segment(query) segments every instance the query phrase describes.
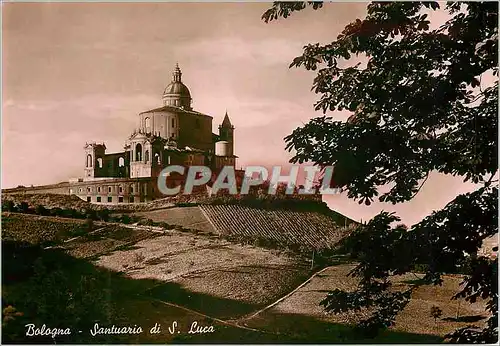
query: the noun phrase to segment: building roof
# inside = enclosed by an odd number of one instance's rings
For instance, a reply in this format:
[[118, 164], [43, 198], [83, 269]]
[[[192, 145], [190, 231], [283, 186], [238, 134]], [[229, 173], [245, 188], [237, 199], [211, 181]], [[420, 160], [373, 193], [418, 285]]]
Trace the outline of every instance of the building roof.
[[226, 110], [225, 116], [222, 123], [222, 127], [232, 127], [232, 125], [230, 121], [229, 117], [227, 113], [227, 112]]
[[167, 86], [164, 91], [163, 95], [165, 96], [170, 95], [176, 95], [183, 97], [187, 97], [191, 98], [190, 92], [186, 85], [181, 82], [176, 82], [174, 81], [167, 85]]
[[187, 110], [181, 107], [167, 105], [161, 107], [145, 111], [140, 113], [141, 114], [157, 112], [164, 111], [177, 112], [181, 112], [183, 113], [196, 115], [208, 117], [212, 118], [214, 117], [192, 110]]
[[163, 96], [172, 96], [174, 95], [184, 97], [191, 98], [191, 96], [189, 90], [186, 85], [183, 84], [181, 79], [182, 75], [182, 73], [178, 65], [177, 63], [176, 66], [172, 75], [173, 77], [172, 82], [165, 88]]

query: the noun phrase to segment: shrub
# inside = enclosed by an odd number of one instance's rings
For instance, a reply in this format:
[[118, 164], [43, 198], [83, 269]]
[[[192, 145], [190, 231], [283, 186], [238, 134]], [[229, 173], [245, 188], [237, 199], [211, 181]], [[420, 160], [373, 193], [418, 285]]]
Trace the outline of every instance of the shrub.
[[122, 214], [120, 218], [121, 222], [125, 224], [129, 224], [131, 223], [131, 219], [130, 216], [126, 214]]
[[53, 208], [51, 208], [50, 211], [50, 215], [53, 216], [64, 216], [63, 210], [61, 208], [57, 207]]
[[90, 232], [93, 230], [94, 223], [92, 218], [90, 217], [89, 216], [86, 220], [85, 225], [87, 231]]
[[3, 209], [10, 212], [14, 212], [16, 209], [15, 210], [15, 205], [13, 201], [9, 200], [7, 200], [4, 204], [2, 208]]
[[42, 205], [38, 205], [35, 209], [35, 213], [38, 215], [43, 215], [41, 216], [47, 215], [49, 214], [48, 210]]
[[442, 315], [442, 310], [437, 306], [432, 306], [430, 312], [430, 316], [434, 318], [436, 323], [437, 323], [437, 319], [441, 317]]
[[102, 209], [97, 212], [97, 218], [103, 221], [107, 222], [109, 220], [110, 212], [108, 209]]
[[22, 202], [18, 205], [17, 206], [17, 210], [22, 213], [27, 213], [29, 210], [29, 206], [27, 202], [24, 201]]

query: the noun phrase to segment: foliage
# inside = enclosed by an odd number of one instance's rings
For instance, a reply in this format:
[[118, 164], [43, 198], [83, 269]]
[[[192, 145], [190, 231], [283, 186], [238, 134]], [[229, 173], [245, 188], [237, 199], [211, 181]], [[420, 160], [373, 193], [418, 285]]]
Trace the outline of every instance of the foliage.
[[19, 212], [21, 212], [25, 213], [29, 212], [29, 207], [28, 203], [23, 201], [23, 202], [20, 203], [17, 207]]
[[69, 337], [57, 336], [57, 343], [64, 343], [69, 341], [78, 343], [82, 334], [75, 333], [78, 329], [85, 330], [95, 322], [106, 323], [114, 323], [118, 317], [117, 312], [110, 300], [109, 274], [97, 270], [90, 264], [73, 258], [57, 250], [44, 250], [40, 247], [18, 242], [2, 241], [2, 246], [4, 265], [2, 273], [3, 288], [2, 293], [3, 325], [2, 335], [4, 343], [20, 342], [51, 343], [55, 342], [48, 336], [32, 337], [28, 341], [25, 335], [25, 324], [32, 323], [38, 326], [45, 324], [51, 327], [66, 328], [70, 326], [74, 333]]
[[443, 311], [437, 306], [432, 306], [430, 312], [430, 316], [434, 318], [435, 320], [435, 321], [442, 316]]
[[8, 200], [3, 204], [2, 209], [9, 212], [14, 212], [15, 210], [15, 205], [13, 201], [9, 200]]
[[48, 212], [46, 208], [42, 205], [38, 205], [35, 209], [35, 214], [40, 215], [47, 215]]
[[[487, 327], [482, 330], [473, 326], [461, 329], [447, 336], [451, 342], [497, 342], [498, 303], [497, 260], [476, 256], [483, 240], [497, 232], [497, 211], [498, 189], [493, 178], [498, 169], [497, 157], [498, 107], [498, 2], [467, 2], [440, 4], [436, 2], [390, 2], [368, 4], [366, 19], [358, 19], [345, 27], [336, 40], [326, 45], [306, 44], [302, 55], [294, 59], [290, 66], [317, 71], [312, 88], [320, 97], [314, 108], [323, 113], [285, 138], [286, 148], [294, 153], [291, 163], [312, 162], [319, 166], [334, 165], [333, 181], [351, 198], [368, 205], [376, 198], [382, 202], [398, 203], [412, 200], [432, 171], [459, 176], [476, 184], [476, 191], [458, 196], [443, 209], [433, 213], [409, 229], [393, 225], [400, 220], [397, 216], [383, 212], [358, 229], [344, 244], [344, 250], [361, 262], [350, 274], [362, 278], [357, 292], [332, 291], [322, 303], [328, 311], [339, 312], [368, 307], [374, 312], [359, 325], [371, 333], [394, 324], [395, 316], [408, 302], [412, 290], [397, 293], [390, 291], [390, 276], [418, 269], [425, 270], [425, 282], [440, 285], [442, 273], [468, 271], [464, 288], [454, 298], [462, 297], [471, 302], [479, 298], [487, 300], [490, 317]], [[284, 3], [278, 2], [262, 16], [266, 22], [287, 16], [306, 7], [306, 3]], [[441, 10], [449, 19], [436, 29], [432, 28], [427, 13]], [[346, 122], [335, 121], [327, 112], [344, 110], [352, 113]], [[480, 83], [487, 78], [495, 80], [487, 86]], [[381, 187], [388, 187], [388, 191], [378, 195]]]

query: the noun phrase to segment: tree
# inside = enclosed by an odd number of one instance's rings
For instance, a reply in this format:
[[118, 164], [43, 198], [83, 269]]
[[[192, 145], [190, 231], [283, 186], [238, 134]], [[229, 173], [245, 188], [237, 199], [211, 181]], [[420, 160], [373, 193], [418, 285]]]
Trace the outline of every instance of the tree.
[[2, 208], [9, 212], [14, 212], [16, 210], [15, 207], [15, 203], [11, 200], [7, 200]]
[[87, 217], [85, 221], [85, 228], [87, 232], [91, 232], [93, 229], [94, 225], [94, 221], [92, 217], [88, 216]]
[[442, 310], [437, 306], [432, 306], [430, 312], [430, 316], [434, 318], [436, 325], [437, 323], [437, 319], [441, 317], [442, 315]]
[[[383, 212], [359, 227], [342, 244], [342, 249], [358, 260], [359, 264], [350, 274], [361, 278], [356, 292], [331, 291], [322, 303], [327, 311], [338, 313], [369, 306], [375, 312], [359, 325], [372, 334], [393, 324], [396, 316], [408, 303], [414, 286], [403, 292], [391, 292], [391, 275], [409, 272], [417, 266], [425, 268], [424, 283], [440, 285], [442, 274], [466, 267], [465, 262], [472, 262], [462, 290], [453, 297], [473, 302], [480, 298], [488, 300], [489, 321], [486, 328], [466, 327], [446, 336], [453, 342], [497, 342], [498, 301], [497, 260], [476, 255], [484, 239], [497, 233], [497, 211], [498, 189], [494, 177], [498, 169], [497, 121], [498, 107], [498, 4], [494, 2], [448, 3], [444, 6], [434, 2], [394, 2], [368, 4], [366, 18], [352, 22], [329, 45], [309, 44], [304, 47], [303, 54], [293, 60], [290, 67], [303, 67], [317, 72], [312, 89], [321, 96], [314, 108], [324, 114], [314, 119], [285, 138], [286, 148], [294, 153], [291, 163], [311, 162], [322, 167], [329, 165], [335, 166], [333, 181], [351, 198], [368, 205], [376, 198], [382, 202], [400, 203], [411, 200], [418, 192], [432, 171], [459, 176], [478, 185], [475, 191], [458, 196], [441, 210], [436, 211], [408, 229], [395, 225], [401, 219], [392, 213]], [[323, 6], [319, 3], [292, 3], [277, 2], [262, 16], [265, 23], [311, 6], [316, 10]], [[431, 29], [425, 11], [443, 10], [450, 18], [437, 29]], [[325, 113], [345, 109], [353, 113], [346, 122], [335, 121]], [[489, 75], [494, 77], [494, 83], [484, 86], [480, 82]], [[390, 186], [389, 192], [378, 195], [381, 186]]]
[[17, 206], [17, 210], [18, 208], [19, 212], [24, 213], [28, 213], [29, 209], [29, 204], [27, 202], [23, 201]]
[[42, 205], [37, 205], [35, 209], [35, 214], [40, 215], [42, 215], [43, 216], [48, 214], [48, 210]]

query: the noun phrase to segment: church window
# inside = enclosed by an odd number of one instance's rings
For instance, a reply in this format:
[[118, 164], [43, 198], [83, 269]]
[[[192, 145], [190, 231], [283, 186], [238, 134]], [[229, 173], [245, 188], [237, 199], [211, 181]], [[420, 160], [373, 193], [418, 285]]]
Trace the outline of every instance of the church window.
[[134, 186], [132, 185], [130, 185], [130, 193], [134, 193]]
[[155, 159], [155, 162], [158, 164], [162, 163], [161, 162], [159, 153], [155, 153], [154, 155]]
[[136, 161], [142, 161], [142, 146], [139, 142], [136, 146], [135, 151], [136, 149]]
[[83, 191], [82, 188], [79, 188], [79, 192], [81, 193]]
[[98, 158], [97, 160], [98, 164], [98, 167], [101, 168], [103, 167], [103, 160], [102, 158]]
[[97, 187], [97, 191], [100, 192], [101, 192], [101, 187]]
[[91, 202], [91, 197], [89, 196], [87, 196], [87, 202]]
[[145, 163], [148, 163], [149, 161], [149, 152], [150, 151], [146, 150], [144, 155], [145, 161]]
[[108, 193], [111, 193], [112, 192], [112, 188], [110, 185], [108, 188]]
[[87, 156], [86, 168], [87, 167], [92, 167], [92, 157], [89, 153]]
[[91, 192], [91, 190], [92, 192], [91, 187], [87, 187], [87, 192]]
[[151, 131], [151, 119], [148, 117], [146, 117], [145, 120], [145, 129], [146, 133], [150, 133]]
[[125, 161], [123, 157], [120, 157], [119, 160], [119, 167], [124, 167], [125, 165]]
[[123, 187], [121, 186], [119, 186], [119, 193], [122, 193], [123, 191]]

